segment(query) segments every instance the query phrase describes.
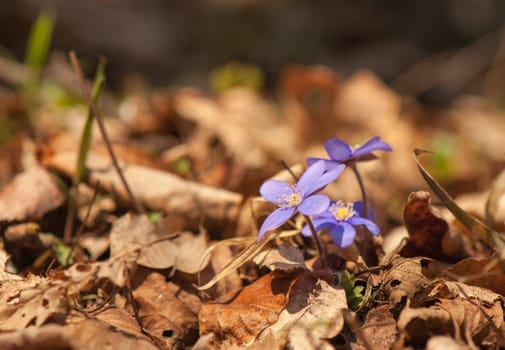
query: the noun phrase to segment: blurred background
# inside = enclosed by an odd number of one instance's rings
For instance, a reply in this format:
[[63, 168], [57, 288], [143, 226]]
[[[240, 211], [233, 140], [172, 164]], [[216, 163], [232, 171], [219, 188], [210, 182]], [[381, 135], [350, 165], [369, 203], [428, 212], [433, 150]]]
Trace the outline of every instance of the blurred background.
[[505, 2], [496, 0], [384, 1], [361, 0], [357, 1], [323, 0], [315, 2], [295, 0], [204, 0], [200, 1], [126, 0], [5, 0], [0, 3], [0, 42], [2, 50], [22, 60], [31, 26], [42, 8], [53, 9], [57, 17], [51, 48], [64, 51], [75, 50], [90, 62], [96, 62], [99, 52], [110, 60], [107, 70], [109, 85], [118, 90], [128, 73], [139, 73], [152, 84], [185, 85], [207, 88], [211, 71], [231, 61], [239, 61], [259, 67], [263, 73], [266, 89], [275, 86], [280, 70], [289, 63], [324, 64], [345, 77], [362, 68], [368, 68], [400, 93], [412, 95], [427, 103], [446, 104], [455, 95], [468, 92], [489, 96], [501, 102], [503, 95], [505, 40], [503, 29], [505, 21]]

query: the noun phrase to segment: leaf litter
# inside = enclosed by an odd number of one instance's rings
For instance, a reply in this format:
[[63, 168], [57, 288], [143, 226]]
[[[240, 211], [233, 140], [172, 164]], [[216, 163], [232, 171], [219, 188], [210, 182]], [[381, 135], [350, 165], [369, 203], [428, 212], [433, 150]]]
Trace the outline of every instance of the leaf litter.
[[[360, 71], [346, 79], [325, 66], [290, 66], [280, 76], [278, 101], [247, 88], [231, 89], [212, 96], [195, 89], [161, 90], [144, 86], [107, 106], [112, 116], [105, 118], [119, 166], [135, 197], [148, 212], [138, 214], [97, 134], [92, 138], [80, 191], [68, 190], [76, 174], [77, 138], [88, 112], [82, 107], [72, 109], [72, 123], [61, 116], [68, 116], [71, 108], [51, 105], [49, 109], [33, 109], [32, 128], [45, 137], [27, 141], [36, 147], [23, 147], [24, 163], [11, 159], [2, 178], [0, 219], [3, 231], [0, 253], [0, 347], [5, 349], [38, 348], [107, 349], [275, 349], [478, 348], [497, 349], [505, 346], [504, 330], [503, 207], [503, 161], [493, 142], [479, 137], [460, 145], [446, 162], [458, 171], [447, 173], [443, 183], [485, 183], [480, 201], [470, 203], [479, 207], [480, 218], [453, 199], [432, 173], [439, 174], [432, 160], [438, 150], [412, 161], [411, 150], [432, 145], [446, 125], [442, 123], [418, 127], [415, 114], [424, 108], [419, 105], [402, 107], [401, 98], [370, 72]], [[352, 203], [362, 199], [364, 184], [369, 212], [350, 206], [335, 206], [336, 224], [319, 228], [320, 246], [303, 232], [308, 220], [301, 216], [284, 217], [258, 241], [258, 231], [273, 211], [302, 203], [294, 186], [285, 202], [270, 203], [258, 196], [260, 186], [268, 179], [292, 183], [303, 174], [305, 157], [324, 157], [324, 141], [337, 137], [353, 145], [362, 143], [377, 134], [393, 148], [392, 154], [374, 154], [375, 161], [346, 164], [359, 168], [362, 177], [357, 183], [346, 170], [340, 179], [314, 196], [326, 196]], [[492, 133], [493, 141], [503, 126], [503, 112], [484, 108], [485, 101], [461, 100], [443, 112], [462, 133], [476, 127]], [[71, 200], [78, 208], [73, 235], [69, 241], [63, 238], [65, 214]], [[396, 229], [407, 235], [407, 242], [382, 252], [384, 244]], [[350, 217], [357, 226], [341, 237], [353, 237], [349, 245], [339, 245], [338, 230], [347, 230]], [[302, 209], [317, 221], [316, 207], [326, 203], [322, 197]], [[485, 126], [463, 118], [473, 110], [486, 118]], [[464, 156], [480, 166], [462, 168], [458, 162]], [[370, 236], [370, 220], [379, 225], [381, 236]], [[483, 179], [483, 168], [493, 175]]]

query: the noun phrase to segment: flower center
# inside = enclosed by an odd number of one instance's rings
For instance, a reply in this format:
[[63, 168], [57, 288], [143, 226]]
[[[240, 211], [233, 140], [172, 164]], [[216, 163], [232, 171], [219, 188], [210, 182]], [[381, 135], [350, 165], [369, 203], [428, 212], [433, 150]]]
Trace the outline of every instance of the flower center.
[[302, 199], [299, 193], [294, 192], [289, 195], [288, 202], [289, 206], [298, 206], [302, 201]]
[[342, 201], [338, 201], [330, 207], [330, 211], [333, 215], [338, 221], [346, 221], [353, 217], [355, 214], [355, 212], [352, 204], [347, 204]]
[[286, 208], [291, 207], [295, 207], [301, 204], [302, 200], [302, 196], [300, 192], [296, 187], [296, 186], [292, 184], [290, 188], [286, 188], [286, 193], [281, 195], [280, 200], [280, 207]]

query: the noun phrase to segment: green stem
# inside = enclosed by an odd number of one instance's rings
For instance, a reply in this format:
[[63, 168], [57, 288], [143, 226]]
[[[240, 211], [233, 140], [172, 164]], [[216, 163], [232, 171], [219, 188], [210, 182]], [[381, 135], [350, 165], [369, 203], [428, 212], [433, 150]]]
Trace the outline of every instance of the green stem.
[[327, 258], [320, 240], [318, 236], [310, 216], [304, 215], [305, 220], [306, 220], [312, 234], [313, 239], [317, 248], [321, 263], [321, 268], [323, 269], [327, 267], [328, 266], [327, 259]]
[[361, 192], [363, 203], [363, 216], [368, 219], [368, 206], [366, 193], [363, 180], [358, 170], [355, 162], [348, 165], [353, 171], [355, 175], [359, 185]]

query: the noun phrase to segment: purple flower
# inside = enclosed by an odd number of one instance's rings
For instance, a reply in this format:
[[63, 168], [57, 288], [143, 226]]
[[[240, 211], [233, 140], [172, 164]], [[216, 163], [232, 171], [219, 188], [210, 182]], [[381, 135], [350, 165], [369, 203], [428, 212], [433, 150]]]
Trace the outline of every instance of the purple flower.
[[307, 163], [310, 165], [319, 160], [325, 160], [327, 168], [331, 167], [334, 163], [342, 164], [352, 161], [361, 161], [373, 159], [376, 157], [372, 152], [379, 150], [387, 151], [389, 152], [393, 150], [388, 144], [380, 140], [380, 136], [376, 136], [371, 139], [361, 146], [357, 145], [352, 147], [343, 141], [337, 138], [332, 138], [325, 143], [325, 148], [330, 158], [330, 160], [312, 157], [307, 158]]
[[[361, 201], [356, 202], [353, 204], [348, 204], [342, 201], [333, 201], [327, 210], [320, 214], [313, 217], [313, 223], [316, 231], [323, 229], [328, 228], [333, 241], [336, 244], [343, 248], [350, 246], [353, 242], [355, 238], [356, 232], [355, 226], [363, 225], [374, 235], [378, 235], [380, 231], [377, 225], [371, 220], [362, 217], [360, 210], [362, 207]], [[312, 235], [307, 224], [302, 230], [302, 235], [307, 236]]]
[[324, 161], [316, 161], [313, 165], [309, 166], [299, 179], [298, 183], [292, 184], [278, 180], [268, 180], [264, 182], [260, 189], [261, 195], [267, 200], [276, 204], [279, 207], [267, 217], [259, 230], [258, 241], [260, 240], [265, 232], [279, 227], [291, 218], [298, 212], [304, 215], [315, 215], [323, 212], [328, 208], [330, 201], [326, 195], [315, 193], [337, 178], [344, 169], [344, 165], [340, 165], [326, 171]]

